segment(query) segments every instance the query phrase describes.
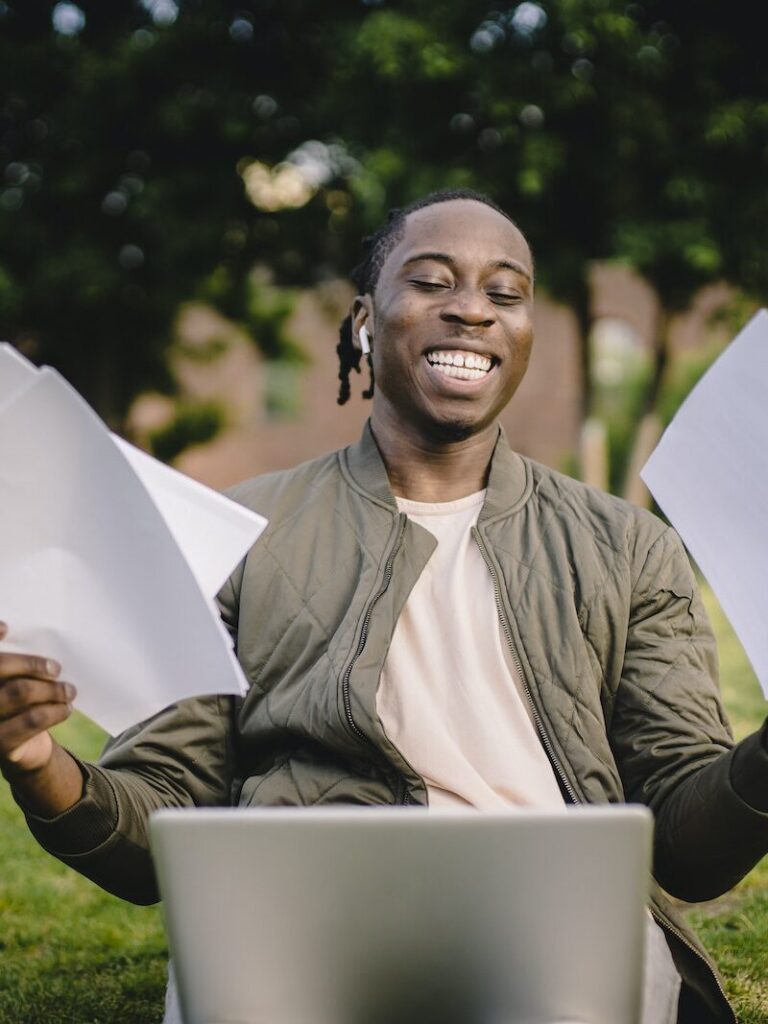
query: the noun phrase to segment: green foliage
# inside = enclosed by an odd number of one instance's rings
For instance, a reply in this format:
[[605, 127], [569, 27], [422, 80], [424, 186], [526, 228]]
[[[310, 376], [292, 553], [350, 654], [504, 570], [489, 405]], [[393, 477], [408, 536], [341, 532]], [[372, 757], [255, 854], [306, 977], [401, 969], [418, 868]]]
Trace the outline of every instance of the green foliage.
[[203, 444], [213, 439], [226, 426], [226, 413], [220, 402], [181, 401], [177, 405], [174, 417], [169, 424], [155, 430], [150, 434], [149, 439], [152, 454], [161, 461], [169, 463], [179, 456], [185, 449], [193, 445]]
[[660, 394], [657, 410], [665, 427], [670, 422], [686, 397], [722, 352], [722, 345], [710, 345], [700, 349], [679, 355], [670, 369]]
[[396, 81], [405, 77], [416, 77], [431, 81], [454, 77], [465, 57], [464, 48], [458, 39], [448, 40], [438, 38], [437, 25], [390, 10], [376, 10], [361, 22], [356, 41], [361, 60], [367, 61], [381, 79]]
[[[594, 380], [593, 412], [605, 425], [608, 437], [609, 463], [609, 489], [615, 493], [620, 493], [632, 452], [637, 426], [645, 410], [648, 386], [653, 370], [650, 352], [639, 350], [627, 355], [620, 375], [614, 380]], [[719, 340], [705, 340], [700, 346], [691, 350], [675, 352], [670, 359], [658, 396], [655, 408], [663, 428], [668, 425], [690, 392], [722, 352], [724, 344]], [[754, 311], [754, 305], [739, 297], [724, 306], [712, 320], [711, 326], [724, 323], [729, 336], [747, 321]], [[593, 353], [592, 363], [594, 371], [595, 358]]]
[[614, 493], [621, 493], [637, 427], [644, 410], [645, 397], [652, 370], [651, 354], [642, 347], [625, 343], [620, 347], [614, 339], [613, 344], [595, 329], [589, 338], [590, 352], [590, 365], [592, 372], [592, 414], [602, 422], [607, 434], [609, 490]]
[[637, 364], [619, 385], [603, 391], [596, 403], [597, 414], [605, 424], [607, 433], [609, 465], [609, 490], [613, 493], [620, 493], [631, 455], [635, 433], [643, 408], [651, 368], [647, 360]]
[[287, 324], [294, 311], [297, 297], [294, 290], [276, 287], [266, 281], [260, 280], [258, 274], [251, 274], [243, 320], [246, 329], [258, 343], [260, 348], [270, 360], [280, 359], [300, 364], [307, 361], [299, 341], [288, 332]]
[[[611, 258], [627, 261], [650, 281], [667, 311], [684, 309], [698, 286], [723, 276], [759, 299], [768, 297], [768, 257], [758, 225], [768, 221], [768, 192], [762, 184], [768, 151], [768, 71], [753, 8], [738, 3], [727, 15], [715, 0], [701, 0], [693, 19], [685, 7], [656, 0], [628, 5], [622, 0], [560, 0], [553, 4], [510, 3], [484, 10], [469, 0], [413, 0], [397, 5], [298, 0], [268, 5], [249, 0], [178, 0], [169, 17], [150, 2], [81, 0], [82, 23], [68, 31], [52, 28], [53, 0], [34, 4], [8, 0], [0, 5], [0, 299], [0, 333], [64, 372], [105, 417], [118, 424], [138, 389], [171, 389], [164, 362], [179, 304], [201, 297], [246, 327], [270, 358], [293, 358], [296, 349], [285, 336], [283, 298], [267, 307], [248, 293], [253, 264], [269, 265], [279, 287], [310, 283], [347, 270], [357, 259], [360, 236], [378, 225], [388, 208], [434, 188], [468, 184], [488, 191], [517, 217], [534, 245], [540, 282], [587, 321], [589, 260]], [[296, 208], [254, 204], [244, 177], [255, 160], [266, 170], [287, 166], [304, 176], [308, 200]]]
[[265, 362], [265, 411], [270, 419], [294, 419], [300, 414], [300, 364], [296, 362], [271, 360]]
[[202, 343], [190, 343], [179, 340], [175, 341], [174, 352], [187, 361], [204, 365], [214, 363], [227, 353], [231, 347], [231, 340], [226, 337], [213, 337]]
[[33, 4], [12, 0], [0, 6], [0, 81], [4, 98], [0, 114], [0, 223], [0, 335], [25, 342], [26, 350], [63, 371], [105, 417], [118, 424], [136, 392], [147, 387], [169, 388], [164, 358], [179, 303], [199, 296], [218, 273], [217, 302], [223, 310], [239, 294], [255, 259], [268, 260], [284, 277], [310, 281], [335, 244], [327, 229], [328, 211], [322, 197], [294, 221], [257, 211], [248, 199], [237, 166], [255, 153], [270, 164], [281, 160], [304, 140], [327, 133], [310, 115], [305, 101], [327, 77], [335, 33], [343, 27], [342, 19], [307, 18], [307, 4], [284, 4], [273, 20], [225, 2], [183, 3], [173, 25], [153, 21], [152, 4], [83, 2], [84, 28], [70, 36], [52, 29], [53, 2]]
[[[609, 470], [609, 491], [620, 494], [632, 453], [637, 427], [644, 410], [652, 366], [650, 359], [646, 357], [632, 362], [621, 380], [612, 385], [602, 385], [596, 388], [594, 402], [595, 413], [606, 426], [608, 438]], [[664, 379], [655, 409], [664, 427], [668, 425], [689, 393], [722, 351], [722, 345], [710, 345], [700, 349], [676, 354]]]
[[307, 360], [299, 340], [289, 332], [288, 323], [295, 309], [298, 296], [297, 289], [275, 285], [271, 271], [263, 265], [259, 265], [236, 279], [230, 268], [219, 267], [206, 279], [199, 292], [199, 297], [217, 308], [242, 327], [268, 359], [302, 363]]

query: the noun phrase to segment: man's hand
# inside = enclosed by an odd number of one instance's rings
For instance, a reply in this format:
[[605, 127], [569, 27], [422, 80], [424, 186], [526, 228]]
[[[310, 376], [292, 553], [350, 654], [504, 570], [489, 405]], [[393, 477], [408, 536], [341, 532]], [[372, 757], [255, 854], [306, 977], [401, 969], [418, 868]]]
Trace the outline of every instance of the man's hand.
[[[77, 801], [82, 793], [82, 775], [77, 764], [68, 753], [53, 740], [48, 730], [69, 717], [76, 692], [74, 685], [58, 680], [61, 668], [56, 661], [31, 655], [0, 652], [0, 771], [14, 786], [31, 810], [47, 817], [55, 816]], [[7, 633], [7, 626], [0, 622], [0, 641]]]
[[[31, 655], [11, 653], [0, 653], [0, 765], [5, 773], [6, 765], [14, 774], [39, 770], [49, 763], [54, 743], [47, 730], [69, 717], [76, 691], [73, 685], [58, 680], [61, 668], [55, 661]], [[0, 640], [8, 633], [5, 624], [0, 624]]]

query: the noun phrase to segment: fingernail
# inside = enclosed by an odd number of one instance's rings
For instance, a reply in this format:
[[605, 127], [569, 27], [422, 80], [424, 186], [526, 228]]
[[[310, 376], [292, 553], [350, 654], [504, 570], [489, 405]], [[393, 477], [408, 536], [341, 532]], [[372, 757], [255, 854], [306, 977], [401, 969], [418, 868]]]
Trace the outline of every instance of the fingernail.
[[65, 684], [65, 695], [68, 703], [72, 701], [77, 695], [77, 690], [75, 686], [71, 684]]
[[46, 659], [46, 671], [48, 675], [56, 677], [61, 671], [61, 665], [56, 661], [52, 659]]

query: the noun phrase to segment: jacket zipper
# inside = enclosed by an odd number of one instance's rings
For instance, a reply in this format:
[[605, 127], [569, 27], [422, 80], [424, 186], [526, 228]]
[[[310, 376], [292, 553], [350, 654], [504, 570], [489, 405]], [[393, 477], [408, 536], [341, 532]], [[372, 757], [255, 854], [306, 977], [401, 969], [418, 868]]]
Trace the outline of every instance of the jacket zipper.
[[[502, 602], [497, 572], [490, 559], [484, 542], [476, 527], [473, 532], [492, 578], [497, 609], [513, 660], [525, 692], [534, 722], [550, 760], [567, 793], [576, 805], [583, 802], [576, 794], [565, 774], [553, 748], [537, 708], [534, 703], [530, 689], [524, 674], [521, 662], [514, 643], [508, 618]], [[659, 912], [651, 908], [652, 915], [658, 924], [672, 933], [704, 964], [712, 975], [723, 998], [730, 1009], [729, 1000], [716, 973], [706, 959], [679, 930], [666, 918], [662, 920]]]
[[365, 613], [357, 648], [342, 678], [342, 693], [345, 713], [349, 726], [353, 733], [370, 745], [371, 740], [363, 733], [354, 720], [351, 706], [350, 691], [350, 677], [355, 664], [364, 650], [367, 640], [370, 621], [373, 609], [375, 605], [388, 588], [391, 580], [394, 560], [399, 550], [408, 517], [404, 514], [398, 514], [398, 527], [394, 542], [386, 561], [381, 586], [370, 602]]
[[737, 1024], [737, 1019], [734, 1013], [727, 995], [716, 972], [704, 956], [668, 918], [651, 905], [650, 911], [653, 918], [662, 929], [671, 932], [697, 959], [703, 963], [716, 982], [717, 987], [730, 1011], [733, 1022]]
[[574, 790], [561, 765], [534, 701], [513, 639], [509, 620], [502, 602], [498, 576], [479, 531], [474, 527], [473, 532], [492, 579], [497, 609], [512, 658], [527, 699], [533, 721], [549, 759], [564, 789], [573, 803], [578, 804], [583, 802]]

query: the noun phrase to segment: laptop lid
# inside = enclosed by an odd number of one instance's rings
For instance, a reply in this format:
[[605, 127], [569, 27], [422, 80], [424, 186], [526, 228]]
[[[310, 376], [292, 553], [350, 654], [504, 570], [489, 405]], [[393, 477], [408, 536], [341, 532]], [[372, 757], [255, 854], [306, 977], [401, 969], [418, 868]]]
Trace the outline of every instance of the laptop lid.
[[572, 1024], [637, 1024], [640, 1012], [645, 903], [649, 884], [651, 816], [644, 808], [579, 808], [558, 812], [516, 811], [501, 815], [386, 808], [189, 810], [161, 811], [152, 817], [150, 831], [185, 1024]]

